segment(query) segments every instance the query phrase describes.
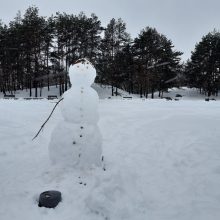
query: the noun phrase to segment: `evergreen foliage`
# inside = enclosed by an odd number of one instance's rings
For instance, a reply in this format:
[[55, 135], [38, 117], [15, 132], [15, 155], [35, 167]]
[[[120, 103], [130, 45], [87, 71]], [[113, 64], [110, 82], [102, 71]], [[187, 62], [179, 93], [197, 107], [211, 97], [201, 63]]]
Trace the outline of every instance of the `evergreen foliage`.
[[[67, 90], [69, 81], [68, 78], [68, 70], [69, 66], [81, 58], [87, 58], [96, 66], [98, 75], [96, 81], [103, 84], [107, 84], [112, 86], [112, 95], [118, 95], [117, 88], [121, 88], [132, 93], [139, 93], [141, 97], [146, 96], [150, 93], [152, 98], [154, 97], [154, 92], [159, 91], [160, 95], [171, 86], [173, 86], [174, 81], [181, 68], [180, 61], [181, 52], [173, 50], [173, 43], [163, 35], [158, 33], [156, 29], [148, 27], [142, 30], [138, 36], [133, 40], [127, 32], [126, 27], [126, 23], [121, 19], [111, 19], [107, 27], [102, 27], [99, 19], [94, 13], [88, 18], [83, 12], [77, 15], [62, 13], [58, 12], [53, 16], [46, 18], [39, 15], [39, 11], [37, 7], [29, 7], [23, 16], [19, 11], [13, 21], [6, 25], [0, 22], [0, 88], [3, 93], [9, 92], [12, 93], [19, 89], [29, 89], [31, 95], [36, 97], [41, 96], [41, 88], [46, 85], [49, 91], [51, 85], [59, 85], [60, 90], [60, 94]], [[34, 94], [32, 94], [32, 88], [36, 88]]]
[[196, 43], [195, 49], [192, 53], [191, 60], [188, 61], [185, 68], [185, 73], [187, 81], [189, 86], [194, 87], [199, 89], [201, 93], [204, 93], [209, 96], [214, 95], [218, 95], [218, 91], [220, 88], [220, 33], [214, 30], [214, 31], [209, 33], [203, 37], [201, 41], [197, 45]]

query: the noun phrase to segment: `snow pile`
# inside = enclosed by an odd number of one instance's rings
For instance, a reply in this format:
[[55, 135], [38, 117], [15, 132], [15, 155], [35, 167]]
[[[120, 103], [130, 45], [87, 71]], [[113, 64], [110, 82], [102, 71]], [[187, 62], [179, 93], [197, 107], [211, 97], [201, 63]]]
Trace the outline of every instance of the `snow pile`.
[[[200, 94], [198, 89], [194, 88], [181, 87], [179, 88], [174, 87], [174, 88], [169, 89], [167, 93], [166, 91], [163, 96], [165, 97], [169, 97], [173, 99], [178, 98], [176, 99], [185, 100], [206, 100], [204, 99], [208, 97], [207, 96], [203, 94]], [[219, 97], [213, 96], [209, 98], [219, 100]]]
[[[1, 169], [0, 176], [0, 186], [1, 190], [0, 211], [1, 219], [8, 220], [14, 219], [19, 220], [29, 219], [34, 220], [44, 219], [65, 220], [75, 219], [92, 220], [141, 220], [145, 219], [156, 220], [216, 220], [220, 219], [220, 157], [219, 138], [220, 134], [219, 123], [220, 102], [191, 101], [169, 102], [165, 100], [110, 100], [106, 99], [100, 101], [99, 110], [100, 116], [99, 125], [103, 138], [103, 151], [106, 171], [99, 168], [91, 170], [78, 170], [70, 168], [63, 168], [51, 166], [47, 148], [50, 142], [50, 136], [56, 125], [58, 120], [63, 120], [63, 115], [57, 110], [38, 138], [34, 142], [30, 141], [55, 104], [44, 100], [37, 101], [11, 100], [0, 100], [0, 111], [5, 114], [0, 114], [0, 165]], [[62, 191], [62, 202], [54, 209], [39, 208], [36, 203], [40, 193], [52, 189]]]

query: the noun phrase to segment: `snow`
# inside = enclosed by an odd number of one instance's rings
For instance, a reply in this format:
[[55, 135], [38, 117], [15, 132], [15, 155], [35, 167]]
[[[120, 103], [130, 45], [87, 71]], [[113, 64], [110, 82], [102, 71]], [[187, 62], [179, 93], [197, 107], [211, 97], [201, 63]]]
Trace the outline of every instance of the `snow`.
[[[190, 89], [186, 87], [182, 87], [178, 88], [175, 88], [169, 89], [167, 93], [165, 91], [164, 96], [165, 97], [171, 97], [173, 99], [178, 98], [176, 99], [185, 100], [195, 100], [193, 101], [200, 100], [205, 100], [205, 98], [208, 98], [206, 95], [202, 94], [199, 94], [199, 90], [195, 88], [190, 88]], [[211, 99], [219, 100], [220, 99], [219, 96], [210, 96], [212, 97], [208, 97]], [[182, 96], [183, 97], [176, 97], [178, 94]]]
[[69, 73], [70, 81], [74, 88], [75, 87], [79, 87], [81, 86], [90, 87], [94, 81], [96, 76], [96, 71], [92, 64], [87, 60], [85, 59], [81, 60], [79, 60], [75, 65], [71, 65], [69, 71]]
[[[129, 96], [136, 98], [140, 96], [134, 94], [130, 94], [124, 90], [118, 89], [118, 93], [121, 94], [117, 97], [116, 96], [112, 97], [111, 96], [112, 89], [111, 86], [107, 85], [102, 85], [95, 83], [93, 83], [91, 87], [98, 93], [100, 99], [106, 99], [110, 97], [115, 99], [115, 98], [119, 98]], [[60, 96], [59, 93], [59, 86], [50, 86], [50, 90], [48, 91], [47, 87], [42, 88], [42, 98], [46, 98], [50, 95], [54, 95], [58, 97]], [[29, 98], [29, 90], [17, 90], [15, 93], [15, 97], [18, 98]], [[32, 89], [32, 98], [33, 98], [35, 93], [35, 89]], [[0, 98], [4, 98], [4, 94], [0, 92]], [[38, 97], [40, 96], [40, 92], [38, 88]], [[8, 91], [7, 94], [10, 94]]]
[[71, 122], [76, 123], [80, 123], [82, 122], [81, 115], [83, 111], [83, 115], [84, 119], [87, 123], [94, 124], [98, 122], [99, 116], [97, 111], [98, 105], [98, 95], [96, 91], [94, 89], [90, 88], [83, 88], [83, 90], [76, 88], [72, 88], [67, 91], [63, 94], [64, 99], [60, 105], [61, 111], [65, 120]]
[[[100, 168], [85, 171], [69, 168], [62, 168], [51, 165], [48, 153], [48, 148], [51, 134], [57, 123], [63, 117], [59, 110], [55, 112], [43, 131], [35, 141], [30, 141], [54, 107], [54, 101], [42, 100], [6, 100], [0, 99], [0, 138], [1, 142], [0, 149], [0, 196], [0, 219], [9, 220], [13, 219], [20, 220], [28, 219], [35, 220], [43, 219], [66, 220], [75, 219], [94, 220], [109, 219], [113, 220], [141, 220], [145, 219], [156, 220], [218, 220], [220, 216], [220, 152], [219, 143], [220, 131], [219, 127], [220, 123], [220, 101], [207, 102], [197, 96], [188, 96], [177, 102], [164, 100], [136, 99], [129, 100], [117, 99], [103, 99], [99, 101], [99, 125], [103, 138], [103, 152], [106, 171]], [[62, 192], [62, 202], [54, 209], [39, 208], [37, 200], [41, 192], [47, 190], [58, 190]], [[181, 92], [176, 90], [168, 94], [174, 94]]]
[[70, 80], [72, 87], [63, 94], [63, 99], [61, 105], [61, 110], [62, 118], [58, 122], [52, 133], [49, 148], [50, 157], [53, 164], [59, 165], [66, 168], [69, 166], [72, 167], [79, 167], [85, 169], [91, 168], [95, 166], [101, 166], [102, 150], [102, 138], [97, 124], [99, 119], [98, 114], [98, 94], [91, 86], [96, 76], [96, 71], [90, 62], [84, 59], [84, 61], [81, 61], [74, 65], [71, 65], [69, 71]]
[[[195, 88], [179, 87], [181, 88], [172, 88], [167, 91], [169, 92], [164, 92], [163, 97], [170, 97], [173, 99], [178, 98], [176, 99], [183, 100], [206, 100], [204, 99], [208, 97], [207, 96], [203, 94], [199, 94], [199, 90]], [[107, 99], [111, 98], [112, 99], [120, 99], [124, 97], [140, 98], [139, 97], [141, 96], [137, 94], [130, 94], [124, 90], [118, 89], [118, 92], [119, 96], [111, 96], [112, 91], [112, 87], [108, 85], [103, 85], [95, 83], [93, 83], [91, 87], [98, 93], [100, 99]], [[59, 87], [54, 86], [50, 86], [50, 90], [48, 91], [47, 87], [42, 88], [42, 98], [47, 98], [49, 94], [50, 95], [55, 95], [59, 98]], [[18, 98], [29, 98], [29, 90], [25, 90], [21, 91], [21, 90], [15, 92], [15, 96]], [[160, 99], [160, 97], [158, 97], [158, 92], [154, 92], [154, 99]], [[220, 100], [220, 96], [216, 97], [217, 96], [213, 96], [209, 98], [213, 98], [217, 100]], [[182, 97], [176, 97], [177, 93], [178, 94], [182, 95]], [[32, 94], [35, 94], [35, 90], [33, 88], [32, 90]], [[3, 98], [3, 93], [0, 93], [0, 98]], [[151, 95], [151, 94], [147, 95], [150, 99]], [[115, 92], [115, 87], [114, 90]], [[38, 94], [39, 96], [39, 91]]]

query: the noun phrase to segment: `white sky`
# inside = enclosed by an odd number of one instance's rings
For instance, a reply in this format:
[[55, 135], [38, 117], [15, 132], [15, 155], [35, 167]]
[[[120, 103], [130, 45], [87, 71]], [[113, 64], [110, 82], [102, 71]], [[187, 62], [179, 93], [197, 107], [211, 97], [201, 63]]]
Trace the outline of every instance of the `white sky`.
[[21, 10], [22, 14], [29, 6], [34, 5], [40, 8], [40, 15], [49, 16], [57, 11], [76, 14], [83, 11], [88, 15], [94, 12], [100, 19], [103, 25], [107, 24], [112, 17], [117, 18], [121, 17], [127, 24], [127, 31], [130, 33], [132, 37], [136, 37], [140, 31], [142, 29], [147, 26], [155, 27], [160, 32], [166, 35], [170, 39], [171, 39], [176, 49], [184, 52], [183, 61], [189, 58], [192, 50], [193, 50], [196, 42], [200, 41], [202, 36], [213, 30], [215, 27], [218, 31], [220, 28], [220, 0], [61, 0], [0, 0], [0, 19], [6, 24], [15, 17], [18, 10]]

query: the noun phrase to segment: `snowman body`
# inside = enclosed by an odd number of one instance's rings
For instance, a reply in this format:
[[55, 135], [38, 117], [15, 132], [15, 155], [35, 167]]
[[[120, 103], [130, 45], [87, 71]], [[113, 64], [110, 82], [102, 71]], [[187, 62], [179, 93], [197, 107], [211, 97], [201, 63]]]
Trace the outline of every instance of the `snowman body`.
[[62, 117], [52, 133], [51, 140], [49, 147], [49, 152], [51, 161], [56, 164], [61, 166], [68, 167], [66, 166], [85, 168], [91, 168], [95, 166], [100, 166], [101, 164], [102, 146], [101, 135], [97, 124], [99, 119], [98, 114], [98, 102], [99, 100], [98, 95], [95, 90], [91, 88], [91, 85], [94, 81], [96, 74], [95, 69], [88, 60], [83, 60], [83, 62], [78, 63], [70, 67], [69, 72], [70, 79], [72, 86], [68, 91], [64, 93], [61, 108]]

